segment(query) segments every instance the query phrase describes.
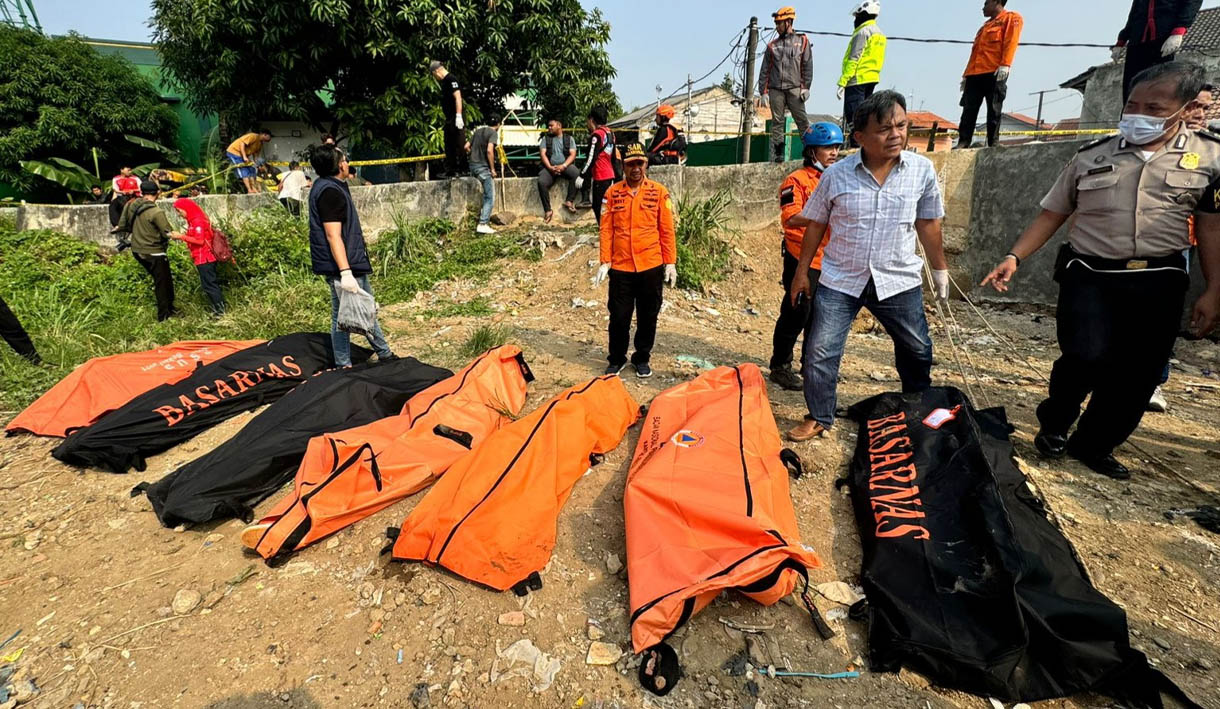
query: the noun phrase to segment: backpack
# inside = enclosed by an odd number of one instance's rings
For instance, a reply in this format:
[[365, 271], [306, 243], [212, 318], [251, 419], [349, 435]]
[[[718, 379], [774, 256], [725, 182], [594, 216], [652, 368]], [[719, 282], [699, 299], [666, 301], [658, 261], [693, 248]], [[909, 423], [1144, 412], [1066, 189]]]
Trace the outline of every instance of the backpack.
[[229, 242], [225, 234], [218, 229], [214, 228], [212, 230], [211, 250], [219, 262], [224, 262], [235, 263], [234, 256]]
[[[562, 137], [561, 151], [565, 154], [576, 147], [574, 139], [569, 135], [565, 133]], [[555, 142], [555, 137], [548, 133], [544, 138], [545, 151], [549, 157], [554, 150]]]

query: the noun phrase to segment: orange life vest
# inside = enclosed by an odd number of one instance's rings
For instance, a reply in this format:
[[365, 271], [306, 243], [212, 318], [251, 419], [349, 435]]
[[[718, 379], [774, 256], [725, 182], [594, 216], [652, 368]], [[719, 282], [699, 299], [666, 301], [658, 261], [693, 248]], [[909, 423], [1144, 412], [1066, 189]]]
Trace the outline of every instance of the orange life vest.
[[756, 364], [717, 368], [663, 392], [651, 402], [629, 472], [624, 497], [631, 638], [636, 653], [656, 646], [724, 590], [735, 589], [763, 605], [771, 605], [792, 592], [799, 578], [822, 565], [818, 556], [801, 542], [789, 491], [787, 464], [799, 471], [799, 457], [783, 449], [767, 395], [766, 384]]
[[12, 433], [23, 432], [44, 436], [65, 437], [75, 430], [89, 426], [110, 412], [119, 409], [133, 399], [158, 386], [175, 383], [187, 377], [199, 366], [206, 365], [237, 351], [260, 344], [262, 340], [242, 341], [183, 341], [145, 351], [119, 354], [91, 359], [75, 369], [7, 424], [5, 431]]
[[564, 391], [527, 416], [493, 433], [476, 451], [462, 458], [433, 486], [405, 520], [393, 546], [393, 560], [414, 561], [442, 567], [466, 579], [500, 591], [516, 587], [524, 594], [523, 583], [540, 589], [537, 573], [547, 564], [555, 543], [558, 515], [578, 479], [591, 467], [591, 458], [613, 450], [639, 415], [639, 408], [617, 376], [603, 376]]
[[527, 383], [534, 379], [517, 345], [505, 345], [484, 353], [459, 372], [410, 398], [400, 414], [370, 424], [313, 438], [295, 477], [295, 489], [243, 535], [243, 541], [268, 561], [278, 560], [429, 486], [453, 465], [519, 412], [525, 403]]

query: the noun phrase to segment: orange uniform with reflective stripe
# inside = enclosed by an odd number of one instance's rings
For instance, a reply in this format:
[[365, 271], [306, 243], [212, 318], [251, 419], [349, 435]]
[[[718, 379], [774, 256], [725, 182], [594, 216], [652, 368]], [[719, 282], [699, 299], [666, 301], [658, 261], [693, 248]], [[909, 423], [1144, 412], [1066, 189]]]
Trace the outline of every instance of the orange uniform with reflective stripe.
[[976, 35], [969, 62], [963, 75], [968, 76], [993, 73], [1001, 66], [1012, 66], [1018, 46], [1023, 24], [1023, 17], [1015, 12], [1006, 10], [984, 23]]
[[641, 272], [667, 264], [675, 264], [677, 256], [672, 202], [668, 190], [659, 183], [645, 179], [634, 193], [625, 180], [609, 188], [604, 199], [600, 229], [600, 263], [609, 263], [614, 271]]
[[[820, 180], [822, 172], [816, 168], [803, 167], [788, 176], [780, 187], [781, 226], [783, 230], [785, 247], [792, 256], [799, 260], [806, 227], [785, 226], [788, 220], [802, 211], [806, 202], [814, 192]], [[820, 271], [824, 247], [829, 238], [825, 238], [809, 267]]]

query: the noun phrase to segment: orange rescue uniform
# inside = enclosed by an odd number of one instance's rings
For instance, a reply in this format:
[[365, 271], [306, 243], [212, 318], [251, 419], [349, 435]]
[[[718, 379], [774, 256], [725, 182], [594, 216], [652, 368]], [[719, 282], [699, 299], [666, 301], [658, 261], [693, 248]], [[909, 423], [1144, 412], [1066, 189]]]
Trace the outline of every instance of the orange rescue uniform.
[[[790, 255], [799, 260], [806, 227], [785, 226], [790, 218], [801, 213], [807, 201], [814, 193], [822, 175], [822, 171], [816, 168], [803, 167], [788, 176], [780, 186], [781, 225], [783, 230], [785, 247]], [[829, 239], [827, 234], [810, 265], [811, 269], [820, 270], [825, 245]]]
[[600, 231], [600, 263], [609, 263], [614, 271], [643, 272], [664, 265], [675, 264], [677, 256], [672, 203], [668, 190], [659, 183], [645, 179], [634, 193], [625, 180], [610, 187], [605, 196]]
[[975, 38], [970, 58], [963, 76], [969, 76], [994, 73], [1001, 66], [1012, 66], [1018, 46], [1023, 25], [1023, 17], [1016, 12], [1006, 10], [982, 25]]

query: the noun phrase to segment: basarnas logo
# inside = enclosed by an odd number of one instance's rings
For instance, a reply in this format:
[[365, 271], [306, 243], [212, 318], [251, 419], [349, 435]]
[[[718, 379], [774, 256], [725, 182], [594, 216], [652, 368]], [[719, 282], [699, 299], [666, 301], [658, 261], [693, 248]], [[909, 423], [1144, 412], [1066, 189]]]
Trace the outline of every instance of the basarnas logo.
[[685, 448], [695, 448], [703, 444], [705, 440], [701, 434], [688, 430], [681, 430], [674, 434], [670, 439], [673, 444]]

